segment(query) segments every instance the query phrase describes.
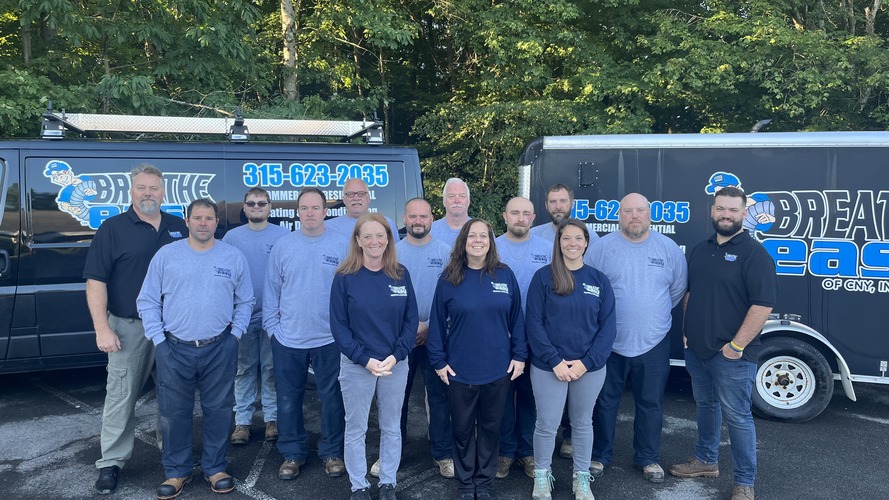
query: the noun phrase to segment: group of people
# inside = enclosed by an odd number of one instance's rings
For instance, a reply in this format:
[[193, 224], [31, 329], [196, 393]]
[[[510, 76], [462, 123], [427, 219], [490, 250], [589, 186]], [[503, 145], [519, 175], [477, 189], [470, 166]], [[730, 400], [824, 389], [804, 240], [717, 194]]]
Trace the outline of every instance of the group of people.
[[[551, 467], [559, 426], [565, 427], [560, 453], [573, 459], [572, 490], [576, 499], [593, 499], [590, 483], [611, 463], [619, 403], [627, 380], [632, 381], [634, 401], [634, 463], [651, 482], [664, 481], [659, 455], [663, 399], [668, 374], [672, 309], [684, 299], [686, 359], [698, 408], [698, 439], [693, 459], [669, 468], [675, 477], [715, 477], [722, 415], [730, 426], [736, 485], [732, 499], [752, 498], [756, 468], [755, 433], [749, 407], [759, 333], [775, 301], [774, 268], [767, 253], [741, 229], [746, 204], [742, 191], [728, 187], [717, 193], [711, 215], [716, 234], [686, 256], [671, 239], [650, 230], [649, 201], [633, 192], [620, 201], [620, 231], [600, 238], [571, 216], [572, 189], [560, 183], [549, 188], [545, 205], [552, 221], [535, 227], [532, 201], [513, 197], [502, 214], [508, 231], [496, 239], [490, 222], [469, 216], [470, 189], [461, 179], [448, 179], [442, 194], [446, 216], [434, 222], [430, 204], [420, 197], [407, 202], [404, 212], [405, 239], [399, 241], [394, 221], [370, 210], [368, 186], [356, 178], [344, 185], [345, 215], [328, 220], [325, 192], [305, 187], [298, 197], [299, 228], [292, 232], [269, 223], [271, 200], [262, 188], [248, 189], [242, 207], [248, 222], [215, 240], [219, 209], [208, 199], [191, 202], [184, 221], [159, 211], [163, 198], [163, 174], [150, 164], [133, 169], [130, 210], [103, 223], [92, 242], [84, 274], [99, 349], [110, 354], [96, 491], [105, 495], [116, 489], [119, 472], [133, 452], [135, 402], [154, 366], [159, 410], [158, 437], [166, 479], [156, 491], [159, 500], [176, 498], [192, 475], [192, 409], [198, 388], [203, 417], [201, 469], [213, 492], [226, 493], [236, 488], [224, 458], [228, 445], [249, 443], [258, 391], [267, 441], [275, 441], [283, 459], [277, 476], [284, 481], [297, 478], [310, 453], [302, 409], [311, 365], [321, 406], [318, 454], [329, 477], [349, 476], [353, 500], [370, 500], [368, 474], [379, 478], [379, 499], [396, 498], [396, 476], [407, 431], [407, 403], [416, 372], [423, 375], [429, 411], [430, 452], [443, 477], [457, 477], [459, 500], [493, 498], [494, 478], [506, 477], [516, 460], [533, 481], [532, 499], [550, 499], [554, 480]], [[373, 397], [377, 400], [380, 435], [379, 458], [368, 471], [366, 436]]]

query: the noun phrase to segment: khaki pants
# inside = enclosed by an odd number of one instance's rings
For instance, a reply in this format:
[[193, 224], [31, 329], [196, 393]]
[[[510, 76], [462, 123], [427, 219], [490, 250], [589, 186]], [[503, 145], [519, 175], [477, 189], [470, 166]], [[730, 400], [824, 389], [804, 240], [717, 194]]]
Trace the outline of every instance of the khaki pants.
[[[135, 436], [135, 406], [154, 366], [155, 356], [155, 347], [145, 336], [141, 320], [117, 317], [109, 313], [108, 318], [110, 327], [118, 336], [122, 347], [119, 351], [108, 354], [106, 393], [101, 430], [101, 445], [102, 457], [96, 461], [96, 467], [101, 468], [115, 465], [122, 468], [133, 452]], [[158, 447], [162, 446], [159, 438]]]

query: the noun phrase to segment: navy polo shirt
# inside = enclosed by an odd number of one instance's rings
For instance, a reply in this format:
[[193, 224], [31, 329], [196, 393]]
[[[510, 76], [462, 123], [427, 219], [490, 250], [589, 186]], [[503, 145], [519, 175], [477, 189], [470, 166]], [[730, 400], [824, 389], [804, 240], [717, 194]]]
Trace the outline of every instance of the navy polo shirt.
[[131, 206], [126, 212], [110, 218], [103, 222], [94, 236], [87, 255], [83, 277], [106, 283], [108, 296], [108, 310], [117, 317], [138, 319], [139, 315], [136, 306], [136, 299], [139, 293], [151, 260], [159, 248], [171, 242], [187, 237], [188, 233], [184, 219], [161, 211], [161, 221], [157, 231], [150, 223], [142, 221]]
[[[744, 230], [722, 245], [716, 243], [716, 235], [697, 245], [688, 256], [688, 290], [690, 294], [685, 315], [684, 329], [688, 345], [700, 359], [708, 359], [721, 350], [724, 345], [733, 339], [752, 305], [774, 307], [777, 299], [777, 280], [774, 261], [765, 249]], [[744, 349], [744, 358], [756, 364], [761, 344], [759, 335]]]

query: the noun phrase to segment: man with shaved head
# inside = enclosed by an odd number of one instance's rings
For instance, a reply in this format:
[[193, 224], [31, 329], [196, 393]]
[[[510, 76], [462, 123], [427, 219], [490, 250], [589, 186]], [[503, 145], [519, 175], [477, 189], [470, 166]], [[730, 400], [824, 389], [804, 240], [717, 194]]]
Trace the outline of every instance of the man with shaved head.
[[591, 244], [585, 258], [587, 263], [605, 273], [613, 285], [616, 306], [617, 334], [607, 366], [605, 383], [596, 403], [593, 419], [594, 440], [590, 473], [597, 478], [612, 460], [615, 430], [620, 402], [627, 379], [631, 379], [635, 406], [634, 429], [634, 465], [642, 470], [647, 480], [657, 483], [664, 481], [664, 472], [660, 465], [660, 443], [663, 415], [663, 396], [669, 372], [671, 312], [683, 297], [687, 283], [687, 266], [683, 252], [670, 238], [650, 230], [650, 209], [648, 200], [639, 193], [630, 193], [621, 200], [619, 218], [620, 231], [605, 236]]

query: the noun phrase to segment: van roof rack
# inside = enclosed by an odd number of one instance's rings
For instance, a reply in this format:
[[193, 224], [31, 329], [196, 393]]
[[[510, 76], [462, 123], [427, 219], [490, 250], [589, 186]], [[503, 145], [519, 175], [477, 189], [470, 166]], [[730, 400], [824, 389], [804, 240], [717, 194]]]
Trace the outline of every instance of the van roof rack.
[[225, 135], [231, 142], [247, 142], [251, 135], [260, 136], [326, 137], [338, 138], [345, 142], [363, 136], [368, 144], [383, 144], [382, 121], [350, 121], [271, 119], [243, 119], [239, 110], [234, 118], [183, 117], [142, 115], [72, 114], [53, 112], [50, 107], [43, 115], [40, 138], [49, 139], [62, 139], [67, 131], [72, 131], [84, 136], [92, 136], [98, 133], [218, 135]]

